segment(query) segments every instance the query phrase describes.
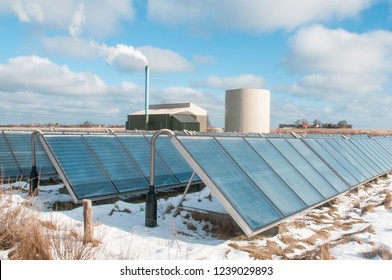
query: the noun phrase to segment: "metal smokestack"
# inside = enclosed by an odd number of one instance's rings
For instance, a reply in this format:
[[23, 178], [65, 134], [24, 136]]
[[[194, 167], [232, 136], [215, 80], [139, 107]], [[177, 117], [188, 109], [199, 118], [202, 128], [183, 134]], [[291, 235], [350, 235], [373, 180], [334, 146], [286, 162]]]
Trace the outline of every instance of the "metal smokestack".
[[149, 112], [149, 67], [147, 64], [145, 67], [145, 130], [148, 130]]

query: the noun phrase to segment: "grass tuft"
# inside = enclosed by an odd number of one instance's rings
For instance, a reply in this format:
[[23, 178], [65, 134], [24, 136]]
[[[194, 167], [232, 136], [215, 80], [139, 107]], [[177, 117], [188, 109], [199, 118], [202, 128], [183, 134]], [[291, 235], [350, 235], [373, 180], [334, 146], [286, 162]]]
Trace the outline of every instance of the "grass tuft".
[[391, 208], [391, 206], [392, 196], [390, 192], [387, 192], [386, 196], [383, 202], [384, 207], [386, 210], [390, 210]]
[[369, 259], [374, 259], [378, 257], [382, 260], [392, 260], [392, 251], [388, 248], [381, 246], [377, 247], [376, 246], [373, 250], [366, 252], [362, 253], [362, 256]]
[[80, 260], [93, 258], [97, 246], [99, 245], [102, 238], [96, 239], [90, 244], [83, 245], [83, 236], [74, 227], [60, 228], [56, 222], [51, 220], [47, 221], [41, 221], [37, 216], [36, 212], [32, 207], [30, 202], [24, 202], [20, 203], [12, 200], [12, 196], [3, 193], [3, 198], [0, 202], [0, 250], [10, 250], [9, 258], [13, 260], [49, 260], [53, 259], [62, 260]]
[[45, 235], [45, 231], [39, 222], [35, 219], [31, 219], [24, 223], [18, 225], [16, 234], [15, 247], [17, 247], [13, 251], [10, 258], [13, 260], [50, 260], [54, 257], [52, 257], [51, 247]]

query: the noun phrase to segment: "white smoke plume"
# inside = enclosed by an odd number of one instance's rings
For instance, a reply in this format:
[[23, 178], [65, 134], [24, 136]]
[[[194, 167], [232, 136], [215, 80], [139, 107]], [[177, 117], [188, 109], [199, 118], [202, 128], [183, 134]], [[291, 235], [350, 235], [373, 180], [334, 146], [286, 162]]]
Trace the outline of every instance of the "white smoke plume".
[[125, 71], [132, 71], [137, 70], [147, 65], [148, 65], [148, 61], [145, 55], [140, 51], [129, 45], [119, 44], [113, 47], [110, 47], [105, 44], [99, 45], [95, 43], [92, 43], [93, 46], [99, 50], [100, 56], [104, 58], [104, 59], [108, 64], [112, 65], [120, 70]]

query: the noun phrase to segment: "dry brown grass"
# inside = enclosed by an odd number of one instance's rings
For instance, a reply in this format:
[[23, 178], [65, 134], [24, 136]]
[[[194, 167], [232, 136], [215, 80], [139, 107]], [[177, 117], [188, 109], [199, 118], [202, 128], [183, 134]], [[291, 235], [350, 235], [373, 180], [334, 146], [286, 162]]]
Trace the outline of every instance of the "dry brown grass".
[[187, 225], [188, 230], [195, 231], [197, 230], [197, 228], [193, 223], [189, 222], [185, 225]]
[[278, 228], [278, 232], [281, 234], [283, 234], [287, 232], [289, 232], [288, 223], [284, 222], [280, 224], [279, 224]]
[[314, 246], [320, 240], [324, 240], [330, 237], [330, 233], [326, 231], [321, 230], [319, 231], [315, 231], [315, 234], [307, 238], [302, 240], [305, 244], [308, 244]]
[[260, 260], [271, 260], [275, 258], [283, 258], [285, 257], [285, 253], [276, 242], [268, 240], [266, 245], [264, 246], [258, 246], [255, 244], [248, 243], [250, 244], [243, 246], [241, 246], [235, 243], [231, 243], [228, 245], [232, 247], [235, 249], [247, 252], [252, 258]]
[[366, 213], [371, 213], [375, 212], [375, 207], [379, 206], [374, 204], [373, 204], [369, 204], [364, 206], [361, 208], [362, 212], [361, 215], [364, 215]]
[[335, 205], [330, 205], [328, 212], [327, 211], [328, 215], [332, 216], [337, 215], [339, 214], [337, 214], [338, 210], [338, 207]]
[[335, 260], [335, 259], [330, 253], [330, 246], [327, 242], [326, 244], [323, 244], [319, 247], [313, 251], [311, 251], [306, 254], [302, 257], [302, 260]]
[[352, 204], [352, 208], [361, 209], [360, 203], [361, 202], [357, 201]]
[[336, 241], [341, 239], [345, 239], [347, 238], [351, 240], [354, 238], [355, 240], [355, 235], [359, 234], [364, 233], [374, 234], [375, 232], [374, 227], [373, 229], [372, 225], [370, 225], [364, 228], [364, 229], [353, 232], [347, 233], [342, 235], [342, 237], [334, 241]]
[[316, 259], [321, 260], [335, 260], [336, 258], [331, 255], [330, 252], [330, 245], [328, 244], [324, 244], [319, 247], [319, 248], [316, 252], [315, 257], [316, 255]]
[[386, 210], [390, 210], [391, 208], [391, 206], [392, 196], [390, 192], [387, 192], [385, 198], [383, 202], [384, 207]]
[[297, 243], [297, 239], [290, 234], [280, 234], [279, 237], [280, 241], [285, 244], [289, 246], [295, 243]]
[[188, 212], [193, 219], [193, 220], [198, 221], [203, 221], [210, 222], [212, 226], [207, 229], [213, 235], [219, 238], [225, 239], [229, 239], [239, 237], [237, 236], [242, 236], [243, 232], [242, 231], [232, 218], [228, 215], [212, 212], [205, 213], [194, 211]]
[[52, 255], [50, 243], [48, 242], [44, 231], [39, 222], [35, 219], [31, 219], [22, 224], [17, 226], [18, 230], [17, 228], [15, 243], [15, 249], [11, 252], [10, 259], [15, 260], [50, 260], [53, 258]]
[[335, 222], [334, 220], [333, 226], [342, 230], [346, 230], [344, 231], [350, 230], [355, 222], [344, 222], [340, 220], [336, 220]]
[[380, 246], [378, 247], [376, 247], [372, 250], [367, 252], [363, 252], [362, 254], [365, 258], [372, 259], [378, 257], [382, 260], [392, 260], [392, 251], [388, 248]]
[[302, 220], [296, 220], [291, 223], [295, 228], [301, 229], [307, 227], [307, 224]]
[[72, 227], [65, 228], [60, 228], [55, 221], [41, 221], [36, 215], [29, 202], [17, 203], [12, 200], [12, 196], [3, 193], [3, 198], [0, 202], [0, 250], [10, 250], [9, 258], [13, 260], [43, 260], [58, 259], [77, 260], [93, 258], [96, 248], [100, 243], [100, 239], [95, 239], [92, 243], [84, 245], [82, 236]]
[[311, 219], [317, 224], [321, 224], [325, 223], [325, 220], [331, 220], [331, 217], [328, 216], [324, 214], [312, 213], [308, 213], [306, 217]]
[[9, 258], [15, 260], [29, 259], [30, 260], [47, 260], [52, 258], [50, 247], [46, 241], [42, 225], [30, 209], [31, 202], [19, 202], [13, 201], [11, 196], [6, 193], [3, 193], [3, 198], [0, 202], [0, 250], [12, 250], [9, 254]]
[[56, 224], [52, 221], [39, 221], [40, 224], [44, 227], [51, 230], [58, 230], [58, 228], [57, 224]]
[[20, 230], [20, 224], [28, 219], [28, 214], [25, 207], [23, 207], [20, 205], [15, 205], [9, 195], [8, 197], [4, 195], [3, 199], [0, 203], [0, 250], [6, 250], [12, 248], [15, 243], [17, 242], [18, 238], [18, 233]]
[[100, 234], [95, 234], [95, 237], [91, 243], [84, 244], [83, 239], [83, 235], [78, 232], [72, 225], [67, 225], [57, 229], [59, 230], [52, 230], [47, 232], [47, 241], [50, 245], [53, 253], [53, 258], [59, 260], [84, 260], [93, 259], [96, 252], [96, 247], [101, 243], [102, 237], [97, 238], [96, 236]]
[[337, 240], [334, 242], [335, 246], [338, 245], [344, 244], [348, 243], [353, 242], [360, 244], [362, 244], [364, 243], [362, 239], [354, 235], [346, 235], [341, 238]]
[[278, 133], [287, 133], [294, 132], [298, 134], [306, 133], [335, 134], [346, 134], [344, 135], [353, 134], [366, 134], [374, 136], [386, 135], [390, 135], [392, 132], [391, 130], [376, 130], [358, 129], [336, 128], [337, 129], [317, 128], [304, 129], [290, 128], [286, 129], [280, 128], [274, 128], [276, 129], [271, 129], [271, 132]]
[[173, 209], [175, 209], [175, 206], [171, 203], [169, 203], [166, 207], [165, 212], [164, 210], [164, 214], [170, 214]]

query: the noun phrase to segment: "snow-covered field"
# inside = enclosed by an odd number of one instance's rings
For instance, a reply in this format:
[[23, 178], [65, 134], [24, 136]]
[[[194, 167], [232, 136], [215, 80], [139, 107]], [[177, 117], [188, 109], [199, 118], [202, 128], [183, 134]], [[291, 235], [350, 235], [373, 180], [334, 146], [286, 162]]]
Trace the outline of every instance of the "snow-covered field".
[[[249, 238], [242, 234], [236, 232], [236, 228], [231, 226], [226, 215], [211, 215], [212, 212], [225, 213], [225, 211], [208, 188], [188, 194], [183, 204], [184, 208], [176, 209], [183, 195], [179, 195], [158, 199], [158, 227], [148, 228], [144, 226], [145, 218], [144, 203], [131, 203], [120, 200], [113, 203], [93, 205], [94, 228], [94, 237], [99, 241], [88, 259], [103, 260], [242, 260], [265, 259], [271, 260], [280, 259], [326, 259], [349, 260], [392, 259], [392, 210], [384, 206], [386, 194], [392, 192], [392, 176], [379, 179], [377, 183], [370, 183], [359, 187], [358, 191], [353, 191], [342, 195], [330, 203], [300, 214], [285, 221], [279, 227], [279, 233], [259, 235]], [[79, 235], [83, 235], [83, 208], [79, 206], [71, 210], [53, 210], [55, 203], [61, 201], [71, 201], [69, 194], [62, 194], [63, 185], [41, 186], [38, 197], [32, 198], [27, 195], [28, 185], [23, 182], [11, 184], [2, 185], [2, 207], [13, 205], [26, 205], [39, 220], [50, 222], [57, 225], [55, 230], [60, 231], [64, 228], [71, 229]], [[0, 251], [0, 259], [7, 260], [12, 249]], [[204, 214], [197, 213], [196, 209], [205, 210]], [[222, 229], [222, 223], [228, 227]]]

